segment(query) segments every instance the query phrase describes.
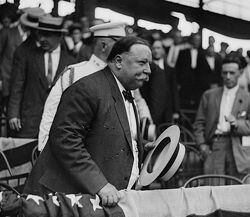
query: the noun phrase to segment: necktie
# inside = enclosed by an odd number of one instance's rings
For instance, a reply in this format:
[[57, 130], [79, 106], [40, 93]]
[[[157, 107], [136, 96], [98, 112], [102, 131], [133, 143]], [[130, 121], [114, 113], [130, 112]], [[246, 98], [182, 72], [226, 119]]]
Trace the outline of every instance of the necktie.
[[131, 93], [131, 91], [125, 90], [127, 91], [123, 90], [123, 92], [122, 92], [125, 99], [126, 100], [132, 104], [133, 110], [135, 115], [136, 123], [137, 140], [137, 145], [139, 152], [139, 170], [140, 168], [141, 162], [140, 162], [142, 158], [142, 146], [140, 132], [139, 120], [136, 107], [134, 101], [134, 99]]
[[48, 52], [48, 72], [47, 76], [48, 86], [50, 89], [52, 82], [52, 76], [53, 72], [52, 69], [53, 71], [52, 60], [51, 52]]

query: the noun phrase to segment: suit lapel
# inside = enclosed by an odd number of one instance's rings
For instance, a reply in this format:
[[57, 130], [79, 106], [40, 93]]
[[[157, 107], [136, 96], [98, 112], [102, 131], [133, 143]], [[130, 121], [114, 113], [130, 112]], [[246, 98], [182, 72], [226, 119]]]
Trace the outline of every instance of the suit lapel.
[[120, 92], [117, 84], [109, 68], [107, 66], [104, 70], [104, 73], [110, 85], [112, 95], [115, 102], [115, 109], [121, 125], [122, 127], [127, 140], [132, 150], [132, 142], [129, 124], [127, 115], [126, 110], [122, 96]]
[[214, 105], [211, 107], [215, 108], [213, 110], [214, 112], [210, 114], [209, 113], [210, 117], [209, 118], [215, 121], [212, 122], [214, 123], [211, 128], [211, 130], [209, 134], [210, 135], [212, 135], [215, 131], [216, 130], [218, 121], [219, 121], [220, 109], [221, 99], [222, 101], [223, 88], [221, 87], [215, 92], [214, 101]]
[[61, 48], [60, 55], [60, 57], [58, 65], [55, 76], [53, 81], [52, 86], [54, 85], [59, 75], [64, 69], [64, 67], [67, 62], [67, 56], [65, 51]]
[[233, 106], [231, 114], [237, 118], [238, 113], [241, 106], [243, 102], [244, 98], [243, 93], [241, 88], [239, 88], [236, 94], [236, 95]]
[[33, 52], [36, 53], [37, 53], [37, 63], [38, 75], [41, 82], [43, 86], [47, 89], [48, 87], [48, 83], [47, 79], [45, 75], [45, 66], [44, 57], [44, 53], [41, 48], [37, 48], [37, 52]]

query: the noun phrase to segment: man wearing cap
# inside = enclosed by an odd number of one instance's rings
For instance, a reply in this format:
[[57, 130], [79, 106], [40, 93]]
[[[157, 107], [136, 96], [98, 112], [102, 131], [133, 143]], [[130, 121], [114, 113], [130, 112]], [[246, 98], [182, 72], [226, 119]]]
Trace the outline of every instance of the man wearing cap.
[[30, 175], [23, 193], [42, 195], [53, 192], [78, 193], [98, 194], [102, 200], [102, 204], [111, 206], [116, 204], [119, 200], [120, 196], [118, 190], [130, 188], [134, 185], [138, 177], [142, 160], [143, 150], [142, 144], [140, 138], [138, 118], [133, 98], [130, 91], [141, 87], [145, 81], [148, 81], [150, 70], [149, 62], [152, 61], [151, 51], [148, 45], [144, 40], [134, 37], [124, 37], [115, 43], [108, 57], [108, 67], [81, 79], [69, 87], [63, 94], [54, 120], [52, 125], [48, 142], [38, 159]]
[[33, 26], [39, 30], [38, 35], [40, 46], [35, 46], [33, 41], [33, 46], [31, 49], [28, 45], [24, 46], [28, 54], [23, 57], [18, 65], [19, 69], [14, 73], [16, 73], [12, 83], [12, 88], [9, 106], [8, 115], [10, 126], [14, 131], [15, 137], [32, 138], [37, 138], [44, 104], [51, 87], [59, 74], [67, 65], [74, 63], [75, 60], [65, 51], [61, 48], [60, 44], [63, 30], [62, 27], [62, 19], [44, 15], [40, 17], [37, 27]]
[[194, 133], [196, 141], [200, 148], [200, 150], [205, 159], [204, 166], [204, 174], [226, 174], [242, 178], [242, 174], [250, 172], [250, 149], [249, 145], [250, 127], [250, 97], [248, 93], [239, 87], [238, 82], [240, 74], [240, 61], [235, 55], [229, 55], [223, 60], [222, 71], [222, 76], [224, 84], [224, 87], [215, 88], [207, 91], [203, 94], [199, 107], [194, 125]]
[[[82, 62], [68, 67], [68, 70], [63, 73], [62, 74], [52, 89], [45, 103], [44, 110], [40, 127], [39, 135], [38, 146], [39, 151], [42, 151], [48, 139], [50, 128], [52, 123], [59, 103], [61, 98], [63, 91], [67, 88], [73, 83], [83, 77], [91, 74], [104, 68], [107, 64], [107, 58], [113, 45], [115, 41], [122, 37], [126, 36], [125, 27], [125, 23], [121, 22], [110, 23], [100, 24], [90, 28], [93, 33], [95, 38], [94, 43], [93, 54], [88, 62]], [[148, 117], [150, 121], [152, 119], [149, 110], [145, 101], [141, 96], [139, 90], [135, 90], [134, 94], [140, 118]]]

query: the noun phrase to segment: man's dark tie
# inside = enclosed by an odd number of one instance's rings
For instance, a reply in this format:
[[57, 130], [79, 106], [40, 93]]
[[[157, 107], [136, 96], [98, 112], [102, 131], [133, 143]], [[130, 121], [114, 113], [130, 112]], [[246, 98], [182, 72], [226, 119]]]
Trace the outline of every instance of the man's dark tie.
[[47, 76], [48, 86], [50, 88], [52, 84], [52, 80], [53, 70], [52, 59], [51, 52], [48, 52], [48, 72]]
[[141, 158], [140, 156], [142, 153], [142, 146], [140, 132], [139, 120], [136, 107], [134, 102], [134, 98], [131, 93], [131, 91], [127, 90], [123, 90], [123, 92], [122, 92], [125, 99], [126, 100], [131, 103], [134, 111], [136, 122], [137, 139], [137, 147], [139, 151], [139, 168], [140, 170], [140, 166], [141, 162], [140, 163]]

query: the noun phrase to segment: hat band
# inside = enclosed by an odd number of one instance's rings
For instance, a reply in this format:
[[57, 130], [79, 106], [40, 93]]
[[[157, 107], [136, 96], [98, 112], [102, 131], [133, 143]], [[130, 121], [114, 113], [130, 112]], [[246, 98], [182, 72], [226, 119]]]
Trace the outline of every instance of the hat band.
[[39, 23], [39, 27], [42, 28], [44, 28], [56, 30], [61, 30], [62, 29], [62, 25], [57, 25], [45, 23]]
[[179, 142], [170, 160], [167, 164], [165, 168], [163, 170], [158, 177], [159, 178], [163, 176], [168, 172], [170, 168], [173, 164], [178, 154], [180, 146]]
[[39, 18], [32, 17], [28, 15], [27, 18], [27, 20], [34, 23], [38, 23]]

